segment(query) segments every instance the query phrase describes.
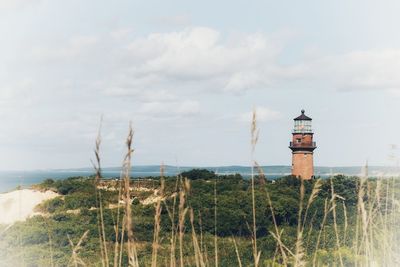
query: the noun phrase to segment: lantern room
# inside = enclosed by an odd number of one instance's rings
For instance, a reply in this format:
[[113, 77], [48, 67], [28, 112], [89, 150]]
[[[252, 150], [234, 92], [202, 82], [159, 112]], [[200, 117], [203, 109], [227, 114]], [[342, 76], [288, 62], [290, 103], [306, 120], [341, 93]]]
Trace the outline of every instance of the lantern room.
[[305, 111], [304, 109], [300, 111], [302, 114], [294, 119], [294, 128], [293, 133], [312, 133], [311, 123], [312, 119], [305, 115]]

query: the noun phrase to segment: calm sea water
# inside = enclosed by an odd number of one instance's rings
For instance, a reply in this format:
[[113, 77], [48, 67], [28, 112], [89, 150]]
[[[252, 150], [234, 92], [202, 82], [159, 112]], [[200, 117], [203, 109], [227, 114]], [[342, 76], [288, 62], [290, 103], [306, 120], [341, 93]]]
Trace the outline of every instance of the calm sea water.
[[[41, 183], [43, 181], [50, 178], [56, 180], [79, 176], [87, 177], [93, 175], [94, 171], [91, 169], [75, 169], [73, 170], [48, 170], [26, 171], [0, 171], [0, 193], [7, 192], [15, 189], [18, 187], [27, 188], [35, 184]], [[160, 175], [159, 166], [137, 166], [131, 170], [131, 176], [135, 178], [141, 177], [158, 176]], [[221, 174], [226, 174], [239, 173], [245, 177], [250, 176], [250, 168], [246, 167], [230, 166], [232, 167], [212, 167], [206, 168]], [[183, 171], [193, 169], [193, 167], [183, 167], [165, 166], [165, 176], [174, 176]], [[105, 178], [115, 178], [120, 176], [121, 169], [117, 168], [107, 168], [102, 171], [102, 176]], [[268, 175], [268, 178], [273, 179], [285, 175], [283, 171], [282, 173]]]
[[[50, 178], [55, 180], [69, 178], [67, 177], [81, 176], [86, 177], [95, 174], [92, 168], [82, 168], [80, 169], [52, 170], [22, 171], [0, 171], [0, 193], [11, 191], [19, 186], [26, 188], [39, 183], [46, 179]], [[329, 177], [331, 173], [336, 174], [355, 175], [359, 175], [361, 168], [356, 166], [354, 167], [315, 167], [315, 175], [322, 177]], [[246, 166], [224, 166], [220, 167], [202, 167], [220, 174], [231, 174], [238, 173], [245, 177], [249, 177], [251, 172], [251, 168]], [[132, 168], [131, 175], [133, 177], [137, 177], [160, 176], [160, 166], [152, 165], [146, 166], [136, 166]], [[290, 166], [262, 166], [263, 169], [268, 179], [275, 179], [290, 174], [291, 170]], [[174, 176], [183, 171], [186, 171], [197, 167], [192, 167], [188, 166], [184, 167], [166, 166], [164, 172], [166, 176]], [[103, 168], [102, 172], [103, 178], [114, 178], [120, 176], [121, 168]], [[376, 167], [370, 166], [369, 171], [371, 175], [379, 176], [384, 173], [391, 173], [395, 171], [387, 167]]]
[[[28, 188], [32, 185], [40, 183], [46, 179], [50, 178], [55, 180], [64, 179], [71, 177], [81, 176], [85, 177], [93, 175], [95, 173], [92, 171], [12, 171], [8, 172], [0, 172], [0, 193], [8, 192], [13, 190], [20, 186], [24, 188]], [[119, 177], [120, 171], [105, 171], [102, 173], [104, 178], [112, 178]], [[157, 173], [145, 172], [133, 172], [131, 175], [134, 177], [157, 176]]]

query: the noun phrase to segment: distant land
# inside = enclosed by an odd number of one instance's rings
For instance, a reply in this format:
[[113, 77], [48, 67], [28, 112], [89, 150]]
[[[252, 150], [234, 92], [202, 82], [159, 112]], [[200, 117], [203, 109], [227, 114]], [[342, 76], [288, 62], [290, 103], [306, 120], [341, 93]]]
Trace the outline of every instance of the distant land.
[[[42, 170], [20, 171], [0, 171], [0, 192], [7, 192], [21, 186], [25, 188], [49, 178], [56, 179], [63, 179], [75, 176], [90, 176], [94, 173], [92, 168], [76, 168], [72, 169], [60, 169]], [[187, 166], [181, 167], [166, 165], [164, 172], [165, 176], [174, 176], [180, 172], [196, 168], [201, 168], [210, 170], [220, 174], [231, 174], [238, 173], [245, 177], [250, 177], [251, 173], [251, 167], [245, 166], [229, 166], [209, 167]], [[349, 176], [357, 176], [361, 174], [362, 166], [338, 167], [326, 167], [320, 166], [315, 168], [315, 176], [325, 178], [331, 175], [343, 174]], [[160, 175], [160, 165], [145, 165], [143, 166], [136, 166], [132, 167], [131, 176], [137, 178], [141, 177], [156, 176]], [[268, 179], [274, 179], [291, 174], [291, 166], [277, 165], [275, 166], [261, 166], [265, 174]], [[369, 166], [368, 169], [369, 176], [394, 176], [399, 173], [397, 168], [380, 166]], [[104, 178], [115, 178], [120, 176], [121, 167], [107, 167], [102, 169], [102, 174]]]

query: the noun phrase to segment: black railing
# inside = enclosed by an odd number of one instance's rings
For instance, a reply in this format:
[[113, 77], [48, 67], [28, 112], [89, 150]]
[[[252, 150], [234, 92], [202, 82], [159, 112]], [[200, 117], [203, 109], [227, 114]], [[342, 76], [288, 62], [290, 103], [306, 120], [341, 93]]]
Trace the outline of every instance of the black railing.
[[299, 142], [301, 143], [294, 142], [290, 142], [290, 147], [298, 147], [311, 148], [316, 147], [316, 142], [309, 142], [305, 143]]

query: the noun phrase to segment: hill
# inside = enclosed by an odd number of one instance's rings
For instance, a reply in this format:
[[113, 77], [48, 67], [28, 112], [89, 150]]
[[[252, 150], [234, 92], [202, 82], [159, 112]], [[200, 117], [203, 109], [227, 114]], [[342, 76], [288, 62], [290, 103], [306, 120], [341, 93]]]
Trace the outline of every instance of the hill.
[[[45, 216], [36, 216], [1, 230], [0, 255], [0, 266], [14, 266], [22, 261], [30, 266], [66, 266], [71, 263], [84, 263], [91, 266], [110, 265], [121, 260], [121, 266], [126, 266], [130, 258], [142, 266], [150, 266], [156, 261], [156, 266], [179, 265], [182, 259], [185, 266], [213, 266], [216, 259], [220, 266], [253, 266], [255, 253], [260, 253], [259, 266], [275, 266], [286, 265], [295, 266], [350, 265], [368, 266], [371, 261], [382, 263], [393, 261], [400, 255], [394, 241], [399, 237], [398, 209], [396, 205], [399, 194], [399, 181], [392, 179], [371, 179], [365, 180], [354, 177], [337, 176], [332, 179], [304, 181], [288, 176], [271, 181], [262, 176], [255, 176], [253, 188], [251, 180], [245, 179], [240, 175], [217, 175], [206, 170], [183, 173], [191, 179], [180, 177], [150, 177], [146, 179], [130, 179], [128, 192], [125, 184], [114, 180], [97, 181], [93, 178], [78, 177], [61, 180], [48, 180], [34, 187], [38, 189], [55, 191], [61, 195], [36, 207]], [[129, 205], [126, 201], [125, 194], [129, 194]], [[132, 224], [125, 224], [129, 217]]]

